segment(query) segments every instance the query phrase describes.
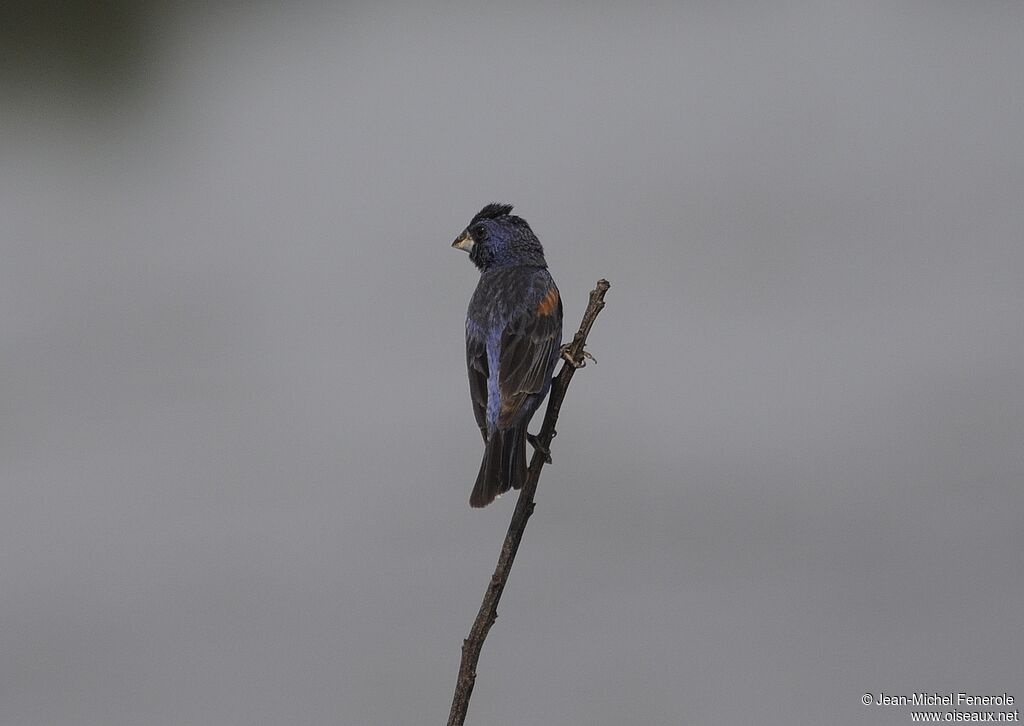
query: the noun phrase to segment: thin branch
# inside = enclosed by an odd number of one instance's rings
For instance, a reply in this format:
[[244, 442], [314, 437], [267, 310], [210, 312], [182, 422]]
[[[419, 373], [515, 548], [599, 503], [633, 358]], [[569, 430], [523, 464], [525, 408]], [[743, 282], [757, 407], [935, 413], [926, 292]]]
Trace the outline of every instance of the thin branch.
[[[448, 726], [463, 726], [476, 678], [476, 669], [483, 643], [497, 616], [497, 607], [506, 583], [527, 523], [534, 509], [534, 496], [546, 458], [539, 451], [535, 451], [530, 464], [526, 481], [519, 496], [496, 566], [477, 616], [462, 647], [462, 656]], [[562, 403], [572, 377], [578, 369], [584, 367], [589, 356], [584, 349], [587, 337], [596, 318], [605, 305], [604, 297], [611, 284], [601, 278], [590, 294], [589, 303], [578, 331], [571, 342], [563, 348], [563, 357], [566, 361], [552, 384], [545, 416], [538, 437], [541, 450], [548, 450], [556, 433], [555, 427]]]

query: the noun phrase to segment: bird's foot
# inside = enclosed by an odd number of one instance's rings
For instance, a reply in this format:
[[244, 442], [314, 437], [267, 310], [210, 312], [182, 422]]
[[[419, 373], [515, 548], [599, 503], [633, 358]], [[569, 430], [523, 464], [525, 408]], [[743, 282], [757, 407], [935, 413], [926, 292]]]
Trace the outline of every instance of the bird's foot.
[[546, 464], [552, 464], [552, 460], [550, 450], [550, 448], [542, 444], [537, 436], [527, 433], [526, 436], [527, 440], [542, 457]]
[[579, 359], [574, 358], [570, 350], [572, 343], [561, 346], [560, 357], [576, 369], [584, 368], [586, 365], [587, 358], [597, 364], [596, 358], [584, 349], [579, 353]]

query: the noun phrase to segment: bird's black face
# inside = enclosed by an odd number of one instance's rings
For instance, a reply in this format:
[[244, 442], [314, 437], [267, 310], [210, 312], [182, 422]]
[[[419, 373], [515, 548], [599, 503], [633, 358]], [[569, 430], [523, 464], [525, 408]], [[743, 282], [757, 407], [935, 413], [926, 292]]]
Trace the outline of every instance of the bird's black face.
[[486, 246], [490, 242], [486, 225], [482, 222], [476, 222], [465, 229], [452, 244], [453, 247], [468, 252], [472, 258], [475, 250], [479, 247]]
[[497, 225], [495, 220], [480, 221], [472, 222], [453, 243], [453, 247], [467, 252], [472, 262], [481, 269], [489, 267], [494, 260], [501, 255], [505, 248], [505, 236], [502, 229]]
[[511, 205], [490, 204], [478, 213], [467, 227], [452, 244], [453, 247], [467, 252], [472, 262], [481, 270], [497, 267], [529, 264], [545, 266], [541, 245], [526, 222], [519, 217], [510, 215]]

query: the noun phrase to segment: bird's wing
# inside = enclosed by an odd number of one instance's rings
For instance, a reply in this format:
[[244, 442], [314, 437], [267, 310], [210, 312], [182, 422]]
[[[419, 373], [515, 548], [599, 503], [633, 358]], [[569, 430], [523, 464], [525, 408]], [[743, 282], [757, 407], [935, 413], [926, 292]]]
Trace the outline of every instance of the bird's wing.
[[487, 408], [487, 383], [489, 374], [485, 339], [473, 334], [467, 328], [466, 343], [466, 354], [472, 404], [475, 417], [485, 442], [487, 438], [486, 412]]
[[549, 282], [539, 302], [511, 320], [502, 334], [499, 363], [499, 388], [501, 404], [498, 421], [498, 428], [505, 428], [515, 423], [524, 404], [529, 396], [540, 392], [544, 389], [560, 337], [561, 330], [562, 308], [559, 293], [553, 282]]

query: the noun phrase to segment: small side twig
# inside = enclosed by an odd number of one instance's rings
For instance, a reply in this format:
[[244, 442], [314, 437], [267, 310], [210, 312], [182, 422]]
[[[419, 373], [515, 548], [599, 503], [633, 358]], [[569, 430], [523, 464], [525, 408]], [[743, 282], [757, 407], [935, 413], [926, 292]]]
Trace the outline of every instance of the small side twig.
[[552, 384], [545, 416], [537, 439], [540, 445], [531, 460], [526, 481], [519, 496], [497, 563], [476, 618], [462, 647], [462, 656], [448, 726], [463, 726], [476, 678], [476, 669], [483, 643], [497, 616], [497, 607], [506, 583], [527, 523], [534, 509], [534, 498], [540, 474], [545, 464], [544, 450], [548, 450], [555, 435], [555, 426], [566, 391], [576, 371], [584, 366], [588, 355], [584, 349], [587, 337], [597, 316], [605, 306], [604, 297], [610, 286], [608, 281], [600, 279], [590, 294], [589, 303], [580, 326], [572, 341], [563, 348], [562, 357], [566, 360]]

